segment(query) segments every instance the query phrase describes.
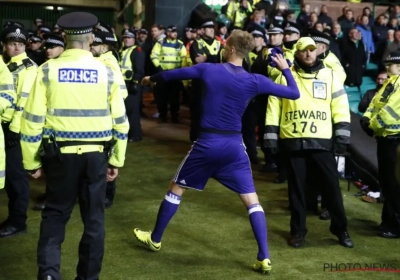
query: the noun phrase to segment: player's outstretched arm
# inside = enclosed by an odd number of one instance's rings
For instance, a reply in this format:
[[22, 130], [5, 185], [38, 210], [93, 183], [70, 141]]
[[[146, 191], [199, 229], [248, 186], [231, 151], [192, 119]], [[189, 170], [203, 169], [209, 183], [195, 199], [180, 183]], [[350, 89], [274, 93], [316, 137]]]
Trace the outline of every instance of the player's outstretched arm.
[[282, 71], [283, 75], [286, 79], [287, 83], [287, 86], [280, 85], [273, 82], [267, 78], [261, 75], [255, 74], [257, 80], [258, 86], [258, 90], [259, 94], [266, 94], [289, 99], [295, 100], [300, 97], [300, 93], [296, 83], [294, 79], [290, 69], [288, 68]]
[[206, 70], [209, 65], [209, 64], [202, 63], [190, 67], [175, 69], [176, 70], [163, 71], [158, 74], [151, 76], [150, 79], [151, 82], [158, 82], [174, 80], [182, 80], [197, 79], [201, 79]]

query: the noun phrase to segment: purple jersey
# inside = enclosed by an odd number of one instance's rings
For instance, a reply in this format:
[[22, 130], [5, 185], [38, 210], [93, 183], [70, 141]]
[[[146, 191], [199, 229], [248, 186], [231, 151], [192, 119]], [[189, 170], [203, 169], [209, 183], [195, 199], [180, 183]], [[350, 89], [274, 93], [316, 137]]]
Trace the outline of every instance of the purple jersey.
[[203, 87], [201, 128], [222, 131], [232, 131], [241, 132], [242, 121], [242, 117], [247, 106], [251, 99], [258, 94], [269, 94], [290, 99], [295, 99], [299, 98], [300, 94], [295, 81], [289, 68], [282, 71], [287, 81], [287, 86], [280, 85], [276, 84], [264, 76], [257, 74], [251, 74], [247, 72], [241, 67], [228, 63], [220, 64], [202, 63], [191, 67], [161, 72], [160, 74], [151, 77], [151, 81], [155, 82], [160, 81], [179, 80], [198, 79], [203, 82]]
[[242, 117], [249, 102], [256, 94], [268, 94], [291, 99], [298, 99], [300, 94], [294, 79], [289, 69], [284, 69], [283, 74], [287, 81], [288, 86], [278, 85], [261, 75], [248, 73], [241, 67], [235, 66], [229, 63], [217, 64], [203, 63], [187, 68], [166, 71], [151, 77], [152, 82], [175, 80], [200, 79], [204, 84], [202, 102], [201, 134], [179, 167], [173, 181], [182, 187], [203, 190], [209, 178], [214, 178], [226, 187], [239, 194], [246, 194], [255, 192], [254, 182], [252, 178], [251, 167], [241, 135]]

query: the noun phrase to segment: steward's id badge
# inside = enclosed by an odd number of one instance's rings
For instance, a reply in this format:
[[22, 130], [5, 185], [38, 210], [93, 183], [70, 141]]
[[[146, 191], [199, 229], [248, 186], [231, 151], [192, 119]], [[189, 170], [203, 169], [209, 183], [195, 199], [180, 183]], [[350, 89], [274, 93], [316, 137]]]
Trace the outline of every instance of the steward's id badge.
[[322, 99], [326, 100], [327, 96], [327, 84], [321, 81], [314, 81], [313, 84], [313, 97], [318, 99]]

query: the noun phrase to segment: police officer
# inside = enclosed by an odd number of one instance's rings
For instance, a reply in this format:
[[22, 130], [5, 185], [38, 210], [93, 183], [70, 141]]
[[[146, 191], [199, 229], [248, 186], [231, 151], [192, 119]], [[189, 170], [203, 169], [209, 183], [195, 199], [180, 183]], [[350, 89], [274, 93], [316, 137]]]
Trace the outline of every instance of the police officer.
[[[156, 43], [153, 48], [150, 56], [153, 64], [158, 72], [177, 69], [186, 66], [186, 49], [182, 41], [177, 39], [177, 29], [174, 25], [167, 28], [167, 37], [161, 41]], [[159, 119], [161, 123], [167, 122], [168, 104], [170, 105], [170, 112], [172, 123], [179, 123], [180, 92], [182, 88], [182, 81], [170, 81], [162, 84], [158, 83], [156, 86], [156, 91], [163, 91], [159, 95], [158, 105]]]
[[66, 224], [73, 210], [77, 198], [79, 198], [80, 213], [85, 227], [79, 247], [79, 259], [76, 279], [99, 279], [104, 251], [104, 206], [106, 182], [114, 180], [123, 164], [126, 150], [126, 142], [129, 125], [125, 117], [125, 110], [120, 85], [115, 82], [112, 69], [94, 58], [89, 50], [93, 39], [92, 29], [97, 23], [97, 18], [93, 15], [81, 12], [65, 14], [56, 23], [65, 30], [68, 48], [58, 59], [50, 60], [38, 69], [38, 75], [27, 103], [21, 127], [21, 139], [24, 165], [33, 178], [38, 178], [41, 174], [41, 163], [37, 155], [42, 154], [48, 162], [48, 170], [47, 179], [48, 187], [46, 208], [42, 211], [42, 221], [37, 253], [38, 279], [60, 279], [61, 245], [64, 239]]
[[[12, 75], [5, 64], [0, 57], [0, 114], [3, 114], [7, 108], [11, 107], [14, 103], [14, 99], [16, 99], [16, 95], [15, 88]], [[6, 163], [4, 146], [1, 144], [0, 151], [0, 189], [4, 188], [5, 182], [5, 173]], [[1, 126], [0, 128], [0, 140], [2, 144], [4, 141], [4, 135]], [[0, 232], [2, 232], [3, 227], [6, 226], [4, 223], [0, 223]]]
[[140, 119], [140, 108], [142, 101], [142, 95], [140, 83], [141, 80], [144, 76], [145, 55], [141, 48], [135, 45], [135, 36], [132, 31], [126, 30], [122, 37], [123, 38], [124, 48], [121, 55], [121, 60], [120, 64], [128, 92], [128, 96], [125, 100], [127, 115], [130, 125], [129, 138], [129, 142], [136, 142], [142, 140], [142, 133]]
[[321, 59], [326, 67], [332, 69], [335, 75], [337, 75], [343, 85], [346, 78], [346, 73], [339, 60], [334, 53], [329, 50], [330, 42], [331, 40], [329, 35], [323, 32], [321, 32], [315, 29], [309, 29], [308, 35], [316, 42], [318, 59]]
[[[207, 20], [202, 23], [201, 27], [201, 31], [203, 35], [198, 39], [193, 42], [190, 47], [190, 57], [193, 64], [204, 63], [204, 62], [213, 63], [218, 63], [219, 59], [218, 55], [221, 47], [221, 43], [215, 38], [215, 23], [211, 20]], [[192, 88], [193, 88], [191, 101], [190, 102], [190, 113], [191, 117], [190, 136], [190, 140], [193, 142], [198, 138], [200, 130], [200, 126], [202, 99], [202, 83], [197, 80], [192, 80]]]
[[30, 92], [36, 76], [37, 66], [27, 55], [25, 51], [28, 38], [28, 33], [23, 29], [17, 26], [13, 25], [2, 31], [1, 38], [5, 48], [4, 58], [8, 68], [12, 73], [17, 95], [13, 102], [13, 106], [7, 109], [2, 116], [2, 127], [4, 132], [6, 153], [6, 178], [5, 187], [9, 200], [9, 215], [0, 232], [0, 238], [11, 236], [21, 233], [26, 233], [27, 229], [26, 225], [28, 202], [29, 204], [29, 187], [28, 178], [22, 163], [22, 157], [20, 141], [20, 130], [21, 118], [27, 98]]
[[239, 2], [239, 6], [235, 13], [234, 14], [233, 28], [236, 29], [243, 29], [245, 25], [248, 21], [248, 17], [252, 14], [253, 10], [250, 3], [246, 0], [240, 0]]
[[64, 52], [65, 48], [65, 44], [64, 39], [61, 35], [53, 33], [46, 33], [48, 34], [44, 34], [45, 43], [44, 45], [47, 59], [53, 59], [57, 58]]
[[396, 238], [400, 237], [400, 187], [399, 183], [396, 179], [396, 156], [400, 142], [400, 71], [400, 51], [391, 52], [385, 63], [389, 77], [373, 99], [366, 112], [361, 119], [361, 125], [364, 131], [370, 136], [375, 136], [377, 140], [377, 155], [378, 161], [380, 186], [384, 197], [384, 203], [382, 211], [382, 219], [380, 236], [387, 238]]
[[[45, 40], [44, 49], [45, 47], [46, 56], [47, 60], [51, 59], [55, 59], [59, 57], [64, 51], [65, 47], [65, 43], [63, 37], [60, 35], [52, 33], [48, 33], [43, 36]], [[40, 195], [37, 199], [37, 203], [33, 208], [33, 210], [37, 211], [41, 211], [45, 208], [46, 202], [45, 203], [46, 198], [46, 194], [42, 195]], [[45, 158], [42, 158], [42, 166], [44, 173], [47, 173], [47, 163]], [[47, 185], [46, 188], [47, 190]]]
[[[113, 70], [115, 80], [120, 86], [121, 91], [124, 99], [128, 96], [128, 94], [122, 73], [119, 66], [119, 63], [113, 54], [112, 50], [116, 43], [113, 33], [97, 31], [93, 33], [95, 34], [94, 40], [91, 46], [91, 51], [94, 57], [95, 57]], [[110, 182], [107, 182], [106, 192], [105, 207], [106, 209], [111, 207], [115, 196], [116, 188], [116, 179]], [[120, 121], [126, 121], [121, 119]]]
[[29, 50], [28, 48], [26, 52], [28, 56], [28, 57], [38, 65], [40, 65], [44, 63], [46, 59], [45, 52], [43, 51], [42, 44], [42, 38], [39, 37], [35, 35], [34, 35], [30, 37], [29, 42]]
[[[314, 40], [309, 37], [303, 37], [297, 42], [294, 64], [291, 70], [298, 85], [301, 93], [300, 99], [294, 101], [269, 97], [267, 112], [265, 143], [266, 147], [275, 151], [279, 148], [284, 154], [285, 161], [288, 174], [289, 200], [291, 207], [290, 236], [289, 245], [296, 247], [302, 247], [307, 233], [306, 222], [305, 186], [309, 169], [314, 170], [313, 175], [318, 176], [322, 189], [322, 195], [327, 198], [326, 206], [332, 218], [330, 229], [331, 233], [337, 236], [341, 245], [350, 248], [354, 246], [347, 230], [347, 221], [340, 189], [335, 154], [344, 154], [350, 141], [350, 114], [347, 96], [340, 81], [331, 69], [324, 67], [322, 61], [317, 58], [316, 46]], [[285, 85], [286, 81], [282, 77], [278, 77], [277, 82]]]
[[300, 37], [302, 31], [300, 25], [296, 23], [290, 22], [288, 22], [284, 28], [283, 48], [282, 46], [282, 48], [284, 52], [285, 58], [292, 62], [294, 58], [294, 54], [296, 51], [295, 46]]
[[[256, 73], [261, 74], [274, 80], [278, 76], [281, 71], [272, 67], [268, 63], [268, 57], [272, 48], [281, 47], [283, 42], [283, 29], [270, 24], [267, 32], [269, 38], [269, 42], [267, 46], [263, 47], [261, 52], [252, 66], [252, 72]], [[277, 167], [275, 163], [275, 158], [269, 154], [269, 151], [264, 148], [263, 144], [263, 140], [265, 124], [265, 120], [268, 96], [264, 95], [260, 95], [256, 97], [255, 105], [256, 107], [256, 114], [258, 130], [258, 138], [260, 142], [261, 149], [264, 155], [264, 164], [260, 171], [265, 173], [275, 171]]]
[[119, 52], [118, 50], [119, 44], [117, 36], [115, 34], [111, 25], [107, 24], [103, 22], [98, 22], [100, 23], [96, 26], [95, 31], [98, 31], [110, 33], [108, 35], [113, 37], [114, 39], [114, 43], [113, 45], [109, 44], [107, 45], [111, 52], [119, 63], [121, 61], [121, 57]]

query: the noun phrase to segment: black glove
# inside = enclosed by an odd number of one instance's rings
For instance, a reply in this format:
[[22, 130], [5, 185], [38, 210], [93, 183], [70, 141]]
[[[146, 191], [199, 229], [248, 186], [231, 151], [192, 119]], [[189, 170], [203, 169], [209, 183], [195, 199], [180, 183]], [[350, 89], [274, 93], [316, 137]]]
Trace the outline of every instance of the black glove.
[[334, 151], [335, 155], [337, 155], [342, 156], [340, 155], [345, 155], [347, 151], [347, 144], [339, 143], [334, 143]]
[[367, 117], [363, 117], [360, 119], [360, 123], [363, 130], [368, 136], [373, 137], [374, 135], [374, 131], [370, 128], [369, 127], [370, 121]]
[[20, 140], [20, 134], [18, 133], [14, 133], [16, 132], [9, 131], [7, 135], [7, 143], [9, 147], [13, 147], [18, 144], [18, 143]]

